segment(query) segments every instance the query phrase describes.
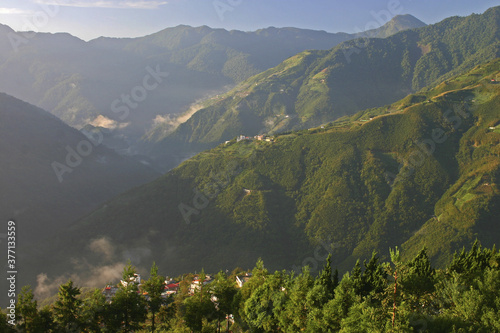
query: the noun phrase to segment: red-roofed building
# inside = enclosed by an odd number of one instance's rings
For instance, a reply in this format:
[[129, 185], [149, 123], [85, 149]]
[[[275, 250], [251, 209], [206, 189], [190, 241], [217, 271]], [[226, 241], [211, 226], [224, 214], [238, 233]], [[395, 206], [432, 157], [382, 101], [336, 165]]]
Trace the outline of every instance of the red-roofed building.
[[[194, 294], [194, 292], [198, 289], [200, 289], [200, 281], [198, 275], [195, 275], [190, 287], [190, 294]], [[205, 285], [213, 281], [213, 279], [210, 275], [206, 275], [205, 282], [204, 280], [203, 285]]]
[[106, 302], [111, 302], [111, 300], [118, 290], [118, 287], [109, 285], [107, 285], [102, 291], [102, 293], [105, 297], [106, 298]]
[[179, 283], [171, 283], [167, 285], [166, 284], [165, 289], [174, 290], [178, 290], [179, 286]]
[[164, 288], [164, 293], [163, 291], [162, 296], [166, 296], [175, 294], [178, 292], [179, 288], [179, 283], [168, 283], [170, 284], [166, 284]]

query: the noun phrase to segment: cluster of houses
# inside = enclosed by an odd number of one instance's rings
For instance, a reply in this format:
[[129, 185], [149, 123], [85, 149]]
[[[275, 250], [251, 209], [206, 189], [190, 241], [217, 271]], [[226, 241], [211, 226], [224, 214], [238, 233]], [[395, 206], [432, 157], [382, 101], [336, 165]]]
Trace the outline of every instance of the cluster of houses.
[[[108, 285], [102, 290], [102, 294], [106, 297], [106, 302], [111, 302], [112, 299], [120, 288], [116, 285]], [[130, 284], [137, 284], [139, 287], [141, 284], [141, 278], [140, 274], [135, 274], [128, 279], [130, 280], [120, 280], [120, 284], [124, 287], [126, 287]]]
[[[214, 280], [212, 276], [206, 274], [204, 281], [200, 281], [200, 278], [198, 274], [196, 274], [193, 279], [190, 285], [189, 290], [189, 295], [194, 295], [195, 291], [200, 289], [200, 286], [210, 284]], [[179, 282], [177, 282], [169, 278], [165, 279], [165, 285], [164, 290], [161, 295], [163, 297], [167, 297], [176, 294], [179, 290], [180, 286]], [[141, 290], [140, 286], [142, 285], [141, 278], [140, 274], [135, 274], [128, 280], [121, 280], [120, 283], [123, 287], [127, 287], [130, 284], [134, 284], [138, 285], [139, 289], [139, 293], [141, 293], [147, 298], [147, 292]], [[119, 289], [119, 285], [108, 285], [102, 290], [102, 294], [105, 296], [107, 302], [111, 302], [112, 299]], [[236, 276], [236, 284], [239, 289], [252, 277], [251, 273], [246, 273], [242, 276]]]
[[[265, 135], [257, 135], [253, 137], [243, 136], [245, 135], [241, 135], [237, 137], [236, 140], [238, 142], [245, 140], [255, 140], [260, 141], [273, 142], [273, 138]], [[226, 143], [229, 143], [229, 141], [226, 141]]]

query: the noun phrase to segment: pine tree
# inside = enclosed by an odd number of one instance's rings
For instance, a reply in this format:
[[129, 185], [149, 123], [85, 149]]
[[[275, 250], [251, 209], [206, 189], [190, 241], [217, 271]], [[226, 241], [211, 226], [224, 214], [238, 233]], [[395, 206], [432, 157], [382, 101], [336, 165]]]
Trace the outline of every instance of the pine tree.
[[248, 328], [246, 324], [244, 319], [246, 315], [244, 309], [245, 303], [251, 296], [254, 291], [262, 285], [269, 274], [267, 269], [265, 268], [263, 260], [260, 257], [257, 261], [255, 266], [252, 271], [252, 276], [250, 280], [244, 284], [242, 288], [238, 290], [237, 294], [235, 296], [233, 302], [233, 313], [235, 317], [235, 321], [244, 328]]
[[391, 260], [395, 267], [393, 271], [394, 284], [393, 289], [393, 298], [392, 321], [392, 327], [394, 328], [395, 324], [397, 308], [398, 285], [398, 272], [400, 272], [401, 264], [400, 250], [396, 246], [394, 250], [390, 249], [389, 249]]
[[360, 295], [363, 289], [362, 273], [361, 270], [360, 262], [359, 258], [356, 262], [355, 266], [351, 272], [350, 277], [350, 279], [352, 283], [352, 287], [355, 294]]
[[[341, 321], [346, 318], [347, 318], [349, 311], [353, 305], [361, 302], [361, 296], [356, 294], [353, 285], [353, 281], [349, 273], [346, 273], [335, 290], [334, 298], [325, 305], [323, 309], [322, 320], [319, 327], [327, 332], [336, 332], [340, 330]], [[314, 331], [319, 331], [314, 326], [310, 328]]]
[[154, 262], [153, 263], [150, 272], [150, 278], [144, 284], [142, 288], [148, 293], [148, 299], [147, 301], [149, 312], [151, 315], [151, 332], [154, 332], [156, 328], [156, 315], [164, 303], [164, 299], [162, 297], [162, 293], [165, 288], [165, 277], [158, 275], [158, 268]]
[[83, 301], [82, 308], [82, 320], [87, 331], [94, 333], [101, 332], [101, 324], [106, 324], [108, 317], [106, 316], [108, 308], [105, 297], [99, 289], [96, 289], [90, 293], [90, 295]]
[[303, 269], [301, 274], [295, 278], [288, 293], [289, 298], [286, 304], [286, 308], [284, 314], [285, 320], [281, 321], [283, 330], [289, 332], [298, 332], [306, 329], [307, 319], [310, 310], [307, 305], [307, 295], [309, 291], [314, 286], [314, 281], [310, 274], [308, 265]]
[[307, 308], [310, 309], [307, 320], [307, 331], [319, 332], [323, 330], [321, 324], [323, 320], [323, 311], [324, 305], [334, 297], [335, 289], [337, 287], [338, 273], [336, 269], [334, 276], [333, 274], [331, 264], [331, 254], [329, 254], [323, 269], [319, 274], [314, 283], [314, 286], [309, 291], [306, 298]]
[[404, 293], [415, 298], [415, 306], [419, 306], [420, 298], [426, 294], [434, 291], [435, 278], [434, 277], [434, 270], [432, 267], [424, 247], [417, 255], [416, 257], [406, 264], [405, 274], [401, 280], [401, 288]]
[[206, 275], [203, 269], [198, 276], [199, 286], [194, 290], [194, 294], [184, 300], [184, 313], [183, 317], [188, 327], [192, 330], [197, 332], [202, 330], [203, 326], [203, 320], [211, 321], [215, 317], [216, 311], [214, 303], [212, 301], [210, 291], [204, 287], [204, 283]]
[[39, 331], [42, 332], [56, 332], [57, 329], [55, 321], [54, 321], [52, 309], [47, 305], [41, 309], [39, 310], [37, 327], [38, 326], [39, 327]]
[[282, 296], [287, 292], [285, 289], [286, 282], [285, 281], [287, 273], [284, 271], [277, 271], [273, 274], [268, 276], [262, 284], [257, 289], [253, 291], [249, 299], [245, 302], [244, 306], [245, 320], [251, 331], [258, 332], [272, 332], [277, 331], [280, 324], [278, 317], [284, 310], [285, 300]]
[[225, 273], [221, 271], [216, 276], [214, 280], [211, 285], [210, 289], [212, 294], [216, 300], [217, 316], [219, 323], [221, 318], [227, 318], [229, 323], [229, 316], [233, 311], [233, 299], [236, 294], [237, 290], [235, 284], [235, 282], [228, 279]]
[[58, 298], [54, 305], [53, 310], [55, 321], [59, 328], [64, 331], [71, 332], [77, 332], [82, 329], [82, 325], [80, 315], [82, 301], [76, 297], [81, 293], [79, 288], [73, 286], [73, 281], [69, 279], [66, 284], [61, 285], [59, 288]]
[[329, 254], [326, 260], [325, 266], [319, 275], [314, 284], [323, 285], [326, 291], [326, 297], [328, 300], [333, 298], [334, 293], [334, 289], [335, 289], [338, 283], [338, 271], [336, 274], [336, 279], [332, 274], [332, 269], [331, 264], [332, 256], [333, 255]]
[[373, 252], [371, 258], [369, 262], [364, 261], [365, 270], [364, 270], [362, 278], [362, 288], [361, 292], [362, 296], [366, 296], [373, 292], [374, 293], [378, 293], [382, 292], [385, 288], [387, 283], [387, 275], [383, 266], [378, 263], [379, 259], [376, 252]]
[[17, 322], [18, 326], [22, 332], [39, 332], [41, 328], [40, 325], [41, 320], [37, 308], [37, 302], [34, 298], [33, 292], [30, 286], [24, 286], [18, 296], [18, 300], [17, 304], [16, 309]]
[[467, 283], [471, 283], [474, 278], [482, 273], [486, 268], [490, 267], [490, 261], [495, 257], [495, 253], [491, 250], [486, 249], [482, 249], [477, 239], [476, 239], [470, 251], [466, 252], [464, 247], [460, 254], [455, 253], [452, 261], [449, 267], [449, 271], [459, 273], [462, 277]]
[[141, 324], [145, 321], [147, 312], [145, 300], [139, 292], [138, 285], [132, 281], [136, 273], [136, 269], [129, 263], [124, 268], [122, 276], [124, 282], [119, 289], [113, 298], [109, 308], [109, 313], [112, 317], [108, 324], [114, 329], [120, 329], [124, 332], [130, 332], [141, 328]]

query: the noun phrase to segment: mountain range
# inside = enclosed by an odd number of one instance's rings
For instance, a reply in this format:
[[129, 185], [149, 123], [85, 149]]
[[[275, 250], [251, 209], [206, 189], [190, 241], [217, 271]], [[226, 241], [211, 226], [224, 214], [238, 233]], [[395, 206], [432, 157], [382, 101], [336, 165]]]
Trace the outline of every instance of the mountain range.
[[151, 131], [144, 141], [149, 150], [143, 150], [157, 159], [168, 169], [176, 164], [178, 155], [194, 154], [240, 135], [270, 134], [313, 127], [362, 110], [392, 103], [429, 85], [435, 84], [460, 72], [468, 70], [480, 63], [500, 56], [499, 30], [500, 7], [490, 9], [483, 14], [464, 17], [453, 17], [433, 25], [401, 32], [384, 39], [360, 39], [344, 42], [329, 50], [305, 51], [287, 59], [279, 65], [244, 81], [227, 93], [216, 96], [202, 104], [199, 110], [174, 130], [168, 124], [161, 124]]
[[[499, 238], [496, 215], [500, 206], [498, 183], [500, 172], [499, 152], [500, 62], [500, 6], [479, 15], [453, 17], [428, 27], [410, 16], [397, 17], [379, 30], [358, 35], [334, 34], [290, 28], [269, 28], [250, 33], [181, 26], [141, 38], [127, 39], [100, 38], [87, 43], [67, 34], [33, 34], [24, 44], [0, 51], [0, 89], [51, 111], [53, 115], [8, 95], [0, 95], [0, 160], [2, 164], [2, 209], [31, 230], [19, 258], [25, 266], [24, 282], [38, 282], [38, 292], [54, 278], [54, 287], [70, 275], [78, 284], [104, 284], [115, 278], [128, 258], [141, 270], [154, 261], [171, 275], [203, 268], [209, 271], [252, 266], [260, 256], [270, 269], [291, 268], [316, 261], [318, 251], [333, 252], [335, 264], [341, 271], [352, 267], [354, 259], [369, 257], [374, 249], [386, 258], [388, 246], [400, 245], [410, 257], [425, 246], [436, 265], [448, 261], [454, 251], [477, 237], [487, 247]], [[0, 26], [0, 44], [9, 46], [13, 30]], [[207, 94], [213, 97], [198, 102], [181, 121], [173, 116]], [[161, 177], [151, 166], [165, 170], [175, 167], [179, 161], [204, 150]], [[147, 156], [121, 156], [104, 143], [131, 154], [133, 149]], [[148, 98], [125, 99], [144, 90]], [[159, 125], [147, 133], [155, 119]], [[54, 115], [82, 131], [69, 127]]]
[[[23, 256], [27, 247], [41, 242], [66, 229], [69, 225], [95, 209], [108, 199], [117, 195], [126, 190], [153, 180], [161, 175], [146, 164], [148, 160], [140, 160], [120, 155], [103, 145], [99, 133], [89, 133], [91, 140], [79, 131], [69, 126], [51, 114], [39, 108], [0, 92], [0, 219], [6, 222], [12, 220], [17, 221], [18, 247], [15, 251], [18, 258]], [[1, 248], [7, 245], [0, 237]], [[3, 280], [1, 286], [5, 285]]]
[[[342, 42], [363, 35], [384, 37], [399, 30], [424, 26], [422, 22], [411, 16], [399, 16], [379, 28], [360, 34], [333, 33], [293, 28], [268, 28], [252, 32], [184, 26], [169, 28], [145, 37], [135, 38], [100, 38], [86, 42], [66, 33], [51, 34], [15, 32], [7, 26], [0, 26], [0, 90], [51, 112], [73, 127], [80, 128], [89, 125], [111, 129], [115, 140], [120, 139], [120, 144], [130, 147], [156, 123], [169, 115], [174, 115], [189, 109], [191, 104], [206, 97], [225, 92], [236, 83], [277, 65], [287, 58], [307, 49], [328, 49]], [[158, 82], [144, 80], [151, 70], [164, 74]], [[141, 90], [145, 81], [153, 89]]]
[[[197, 155], [157, 180], [129, 191], [110, 201], [47, 244], [41, 252], [57, 264], [44, 263], [44, 269], [56, 275], [73, 271], [78, 277], [86, 273], [78, 269], [83, 262], [86, 270], [100, 271], [130, 257], [137, 265], [154, 261], [172, 275], [203, 268], [212, 271], [240, 266], [251, 267], [260, 256], [271, 269], [287, 269], [313, 262], [316, 253], [333, 252], [335, 265], [342, 271], [352, 266], [355, 259], [370, 257], [373, 250], [377, 250], [383, 259], [388, 257], [388, 247], [401, 246], [410, 258], [425, 246], [435, 265], [447, 262], [455, 251], [477, 238], [486, 246], [492, 246], [499, 238], [497, 213], [500, 207], [499, 113], [500, 103], [500, 60], [497, 59], [384, 107], [366, 110], [319, 127], [275, 135], [271, 141], [253, 139], [233, 140]], [[37, 262], [43, 259], [33, 256]]]
[[91, 140], [77, 130], [69, 126], [48, 112], [8, 95], [0, 94], [0, 188], [0, 211], [2, 220], [12, 219], [23, 221], [23, 228], [31, 231], [22, 236], [25, 241], [30, 242], [46, 237], [63, 228], [108, 199], [130, 188], [152, 180], [161, 175], [146, 165], [148, 161], [142, 161], [119, 155], [102, 144], [102, 136], [98, 133], [90, 133]]

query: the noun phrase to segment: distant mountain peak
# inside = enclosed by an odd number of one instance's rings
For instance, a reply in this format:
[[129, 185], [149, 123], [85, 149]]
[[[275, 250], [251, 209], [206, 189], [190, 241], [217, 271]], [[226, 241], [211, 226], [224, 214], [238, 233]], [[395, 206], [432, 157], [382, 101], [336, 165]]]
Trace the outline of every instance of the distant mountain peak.
[[0, 22], [0, 32], [6, 33], [13, 32], [15, 31], [10, 27], [7, 25], [1, 24]]
[[426, 24], [417, 18], [412, 15], [408, 14], [404, 14], [395, 16], [388, 22], [379, 28], [371, 31], [375, 32], [374, 37], [385, 38], [395, 34], [401, 31], [405, 30], [419, 28], [424, 27], [428, 24]]
[[428, 25], [411, 14], [402, 14], [393, 17], [390, 22], [387, 23], [394, 22], [400, 24], [405, 24], [408, 26], [413, 26], [416, 28], [422, 27]]

